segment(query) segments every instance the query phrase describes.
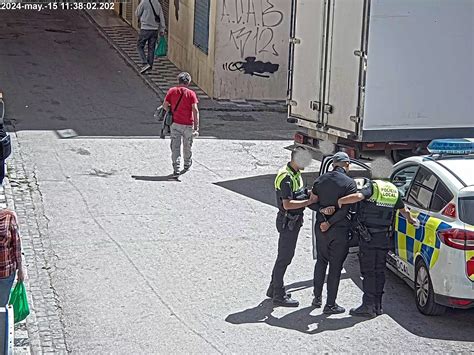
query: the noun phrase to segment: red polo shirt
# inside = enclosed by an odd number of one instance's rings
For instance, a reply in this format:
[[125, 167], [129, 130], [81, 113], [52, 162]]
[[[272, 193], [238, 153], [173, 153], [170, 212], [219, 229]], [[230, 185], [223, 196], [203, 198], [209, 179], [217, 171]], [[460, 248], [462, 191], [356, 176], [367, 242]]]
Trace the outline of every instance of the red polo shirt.
[[[172, 87], [168, 92], [164, 100], [170, 104], [170, 108], [173, 114], [173, 122], [178, 124], [187, 125], [193, 125], [194, 121], [192, 110], [192, 105], [198, 103], [197, 97], [194, 91], [185, 87]], [[177, 109], [176, 110], [176, 106], [182, 94], [184, 95], [181, 100]]]

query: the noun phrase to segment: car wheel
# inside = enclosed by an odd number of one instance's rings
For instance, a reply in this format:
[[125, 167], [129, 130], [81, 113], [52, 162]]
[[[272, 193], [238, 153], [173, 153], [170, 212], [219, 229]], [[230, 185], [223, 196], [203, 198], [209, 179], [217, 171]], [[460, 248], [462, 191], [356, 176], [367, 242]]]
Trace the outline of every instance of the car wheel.
[[429, 274], [428, 270], [423, 260], [421, 259], [416, 263], [415, 284], [415, 299], [417, 307], [421, 313], [432, 316], [439, 315], [443, 314], [447, 308], [434, 302], [434, 293], [431, 280]]

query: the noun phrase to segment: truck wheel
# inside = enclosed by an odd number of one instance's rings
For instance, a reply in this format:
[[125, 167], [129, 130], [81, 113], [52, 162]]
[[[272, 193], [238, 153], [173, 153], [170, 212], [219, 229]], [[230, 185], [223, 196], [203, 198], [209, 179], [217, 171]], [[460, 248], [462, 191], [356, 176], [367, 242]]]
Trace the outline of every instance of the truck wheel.
[[415, 299], [418, 310], [422, 313], [431, 316], [442, 315], [447, 308], [434, 302], [434, 293], [431, 280], [429, 274], [429, 272], [423, 260], [419, 259], [416, 264], [415, 281]]
[[417, 155], [411, 150], [392, 150], [390, 156], [391, 159], [393, 163], [397, 163], [402, 160], [412, 156]]

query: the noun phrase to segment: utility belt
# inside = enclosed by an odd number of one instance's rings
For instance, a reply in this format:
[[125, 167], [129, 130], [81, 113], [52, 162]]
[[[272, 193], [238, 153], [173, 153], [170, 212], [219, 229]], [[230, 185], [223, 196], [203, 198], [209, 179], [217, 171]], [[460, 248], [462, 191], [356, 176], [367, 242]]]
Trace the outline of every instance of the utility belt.
[[358, 218], [355, 214], [352, 218], [351, 226], [351, 230], [353, 237], [356, 237], [368, 243], [373, 239], [373, 234], [380, 233], [384, 232], [388, 234], [390, 227], [381, 226], [379, 227], [368, 227], [362, 222]]
[[293, 231], [298, 224], [302, 223], [303, 219], [303, 214], [294, 214], [290, 213], [287, 211], [284, 212], [280, 211], [279, 213], [282, 218], [282, 228], [284, 229], [288, 229], [289, 231]]

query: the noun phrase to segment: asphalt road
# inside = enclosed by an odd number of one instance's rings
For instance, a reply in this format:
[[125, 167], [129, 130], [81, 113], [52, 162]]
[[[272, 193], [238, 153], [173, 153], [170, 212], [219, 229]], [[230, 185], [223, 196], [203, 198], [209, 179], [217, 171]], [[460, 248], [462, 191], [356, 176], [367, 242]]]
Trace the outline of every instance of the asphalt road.
[[[35, 205], [48, 220], [41, 232], [56, 259], [50, 275], [60, 306], [59, 310], [69, 349], [75, 353], [228, 353], [425, 352], [472, 351], [474, 338], [474, 311], [450, 311], [442, 317], [425, 317], [417, 312], [411, 289], [389, 272], [386, 289], [386, 315], [370, 320], [354, 318], [346, 314], [328, 317], [310, 307], [312, 270], [310, 222], [308, 217], [302, 231], [294, 261], [288, 270], [286, 280], [301, 305], [298, 309], [274, 309], [264, 295], [275, 256], [277, 239], [274, 223], [276, 213], [272, 184], [275, 171], [287, 161], [292, 132], [283, 115], [266, 113], [244, 114], [202, 112], [202, 136], [195, 143], [195, 163], [192, 170], [178, 181], [170, 181], [169, 141], [156, 138], [158, 127], [151, 116], [157, 104], [154, 94], [107, 44], [87, 20], [77, 12], [58, 12], [51, 13], [0, 12], [0, 87], [7, 100], [7, 116], [16, 129], [22, 156], [29, 174], [36, 179], [41, 201]], [[346, 262], [338, 302], [348, 308], [359, 305], [361, 294], [357, 258], [351, 254]], [[60, 130], [72, 129], [77, 136], [65, 139]], [[313, 173], [319, 167], [315, 162], [308, 170]], [[305, 176], [309, 184], [314, 174]]]

